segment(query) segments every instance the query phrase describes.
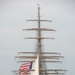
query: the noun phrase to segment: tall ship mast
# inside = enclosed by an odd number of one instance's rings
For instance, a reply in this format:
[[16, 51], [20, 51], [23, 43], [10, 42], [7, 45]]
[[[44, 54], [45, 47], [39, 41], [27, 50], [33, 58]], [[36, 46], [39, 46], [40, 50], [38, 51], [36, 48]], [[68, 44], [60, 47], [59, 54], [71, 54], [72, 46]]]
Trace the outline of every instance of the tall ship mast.
[[66, 70], [62, 69], [47, 69], [46, 64], [46, 62], [51, 63], [49, 62], [53, 63], [54, 61], [54, 63], [58, 62], [62, 62], [62, 59], [65, 57], [63, 56], [59, 53], [55, 52], [44, 52], [44, 50], [42, 50], [42, 40], [45, 39], [53, 39], [55, 38], [43, 37], [41, 35], [42, 31], [53, 31], [53, 32], [57, 30], [46, 28], [42, 28], [40, 23], [43, 22], [53, 22], [50, 20], [42, 20], [40, 14], [40, 7], [38, 3], [38, 18], [34, 20], [32, 19], [26, 21], [34, 21], [35, 23], [35, 20], [38, 24], [38, 27], [37, 28], [23, 29], [23, 31], [27, 30], [28, 31], [36, 31], [37, 33], [37, 37], [29, 37], [24, 39], [33, 39], [37, 40], [37, 46], [35, 51], [33, 52], [18, 52], [19, 55], [18, 55], [14, 58], [19, 59], [21, 60], [18, 60], [18, 62], [25, 63], [31, 62], [32, 64], [32, 68], [25, 74], [25, 70], [23, 70], [21, 74], [19, 74], [20, 72], [19, 68], [18, 70], [13, 70], [12, 72], [17, 75], [59, 75], [60, 74], [61, 75], [65, 74]]

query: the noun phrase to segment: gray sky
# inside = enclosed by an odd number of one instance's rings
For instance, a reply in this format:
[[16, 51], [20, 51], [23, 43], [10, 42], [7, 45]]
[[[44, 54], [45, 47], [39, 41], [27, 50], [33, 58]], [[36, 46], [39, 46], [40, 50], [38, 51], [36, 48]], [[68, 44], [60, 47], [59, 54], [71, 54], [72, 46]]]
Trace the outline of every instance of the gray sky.
[[61, 54], [65, 56], [65, 60], [64, 58], [63, 62], [60, 67], [64, 68], [68, 70], [66, 74], [67, 75], [74, 75], [75, 73], [74, 69], [75, 61], [74, 57], [75, 57], [75, 24], [75, 0], [0, 0], [0, 68], [0, 75], [9, 75], [13, 74], [10, 72], [14, 69], [18, 69], [17, 64], [14, 58], [18, 51], [35, 51], [36, 45], [36, 41], [32, 40], [25, 40], [22, 38], [29, 36], [36, 36], [36, 34], [35, 32], [29, 33], [31, 32], [25, 32], [21, 31], [22, 29], [27, 28], [33, 27], [37, 27], [37, 23], [36, 22], [32, 23], [30, 22], [26, 22], [27, 19], [36, 19], [37, 17], [37, 3], [40, 3], [41, 11], [41, 19], [50, 19], [54, 22], [50, 23], [41, 23], [42, 27], [46, 27], [55, 29], [58, 32], [48, 32], [42, 33], [42, 36], [46, 36], [46, 35], [50, 37], [55, 37], [55, 40], [44, 40], [43, 43], [44, 47], [44, 51], [58, 52], [63, 53]]

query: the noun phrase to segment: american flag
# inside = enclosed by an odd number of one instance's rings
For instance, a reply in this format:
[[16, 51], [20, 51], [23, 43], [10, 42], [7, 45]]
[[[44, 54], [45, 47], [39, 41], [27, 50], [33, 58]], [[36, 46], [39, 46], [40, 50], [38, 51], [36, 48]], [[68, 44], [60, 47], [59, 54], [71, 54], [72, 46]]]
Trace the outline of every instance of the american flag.
[[25, 63], [20, 66], [19, 71], [19, 75], [23, 75], [24, 74], [25, 75], [29, 72], [32, 67], [32, 62], [27, 62], [29, 63]]

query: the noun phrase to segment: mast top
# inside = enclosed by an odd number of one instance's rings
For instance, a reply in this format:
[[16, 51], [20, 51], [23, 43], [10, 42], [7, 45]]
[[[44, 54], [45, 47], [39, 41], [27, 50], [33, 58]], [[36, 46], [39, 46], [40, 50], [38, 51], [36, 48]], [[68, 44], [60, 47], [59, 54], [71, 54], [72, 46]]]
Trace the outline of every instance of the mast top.
[[40, 9], [40, 4], [38, 2], [37, 6], [38, 4], [38, 9]]
[[39, 8], [40, 6], [39, 2], [38, 4], [37, 4]]

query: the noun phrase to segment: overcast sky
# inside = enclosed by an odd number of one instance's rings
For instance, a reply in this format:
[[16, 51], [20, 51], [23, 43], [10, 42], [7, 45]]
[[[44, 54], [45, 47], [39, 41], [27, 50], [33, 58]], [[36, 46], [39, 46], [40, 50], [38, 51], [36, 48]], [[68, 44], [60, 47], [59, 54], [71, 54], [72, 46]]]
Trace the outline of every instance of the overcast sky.
[[35, 22], [26, 22], [27, 19], [37, 19], [37, 5], [39, 2], [41, 9], [41, 19], [46, 19], [51, 20], [53, 21], [50, 23], [45, 22], [40, 24], [43, 25], [40, 27], [46, 27], [51, 28], [56, 30], [58, 32], [44, 32], [43, 31], [42, 36], [54, 37], [56, 39], [54, 40], [44, 40], [43, 43], [43, 51], [59, 52], [66, 57], [61, 65], [63, 69], [64, 68], [68, 70], [66, 74], [67, 75], [74, 75], [75, 73], [75, 40], [75, 0], [0, 0], [0, 75], [10, 75], [12, 74], [11, 70], [19, 68], [17, 66], [16, 60], [15, 62], [14, 56], [17, 55], [17, 52], [22, 51], [35, 51], [36, 47], [36, 41], [34, 40], [25, 40], [22, 38], [30, 36], [36, 36], [36, 32], [34, 32], [30, 33], [29, 31], [25, 32], [22, 31], [22, 29], [37, 27], [37, 23]]

